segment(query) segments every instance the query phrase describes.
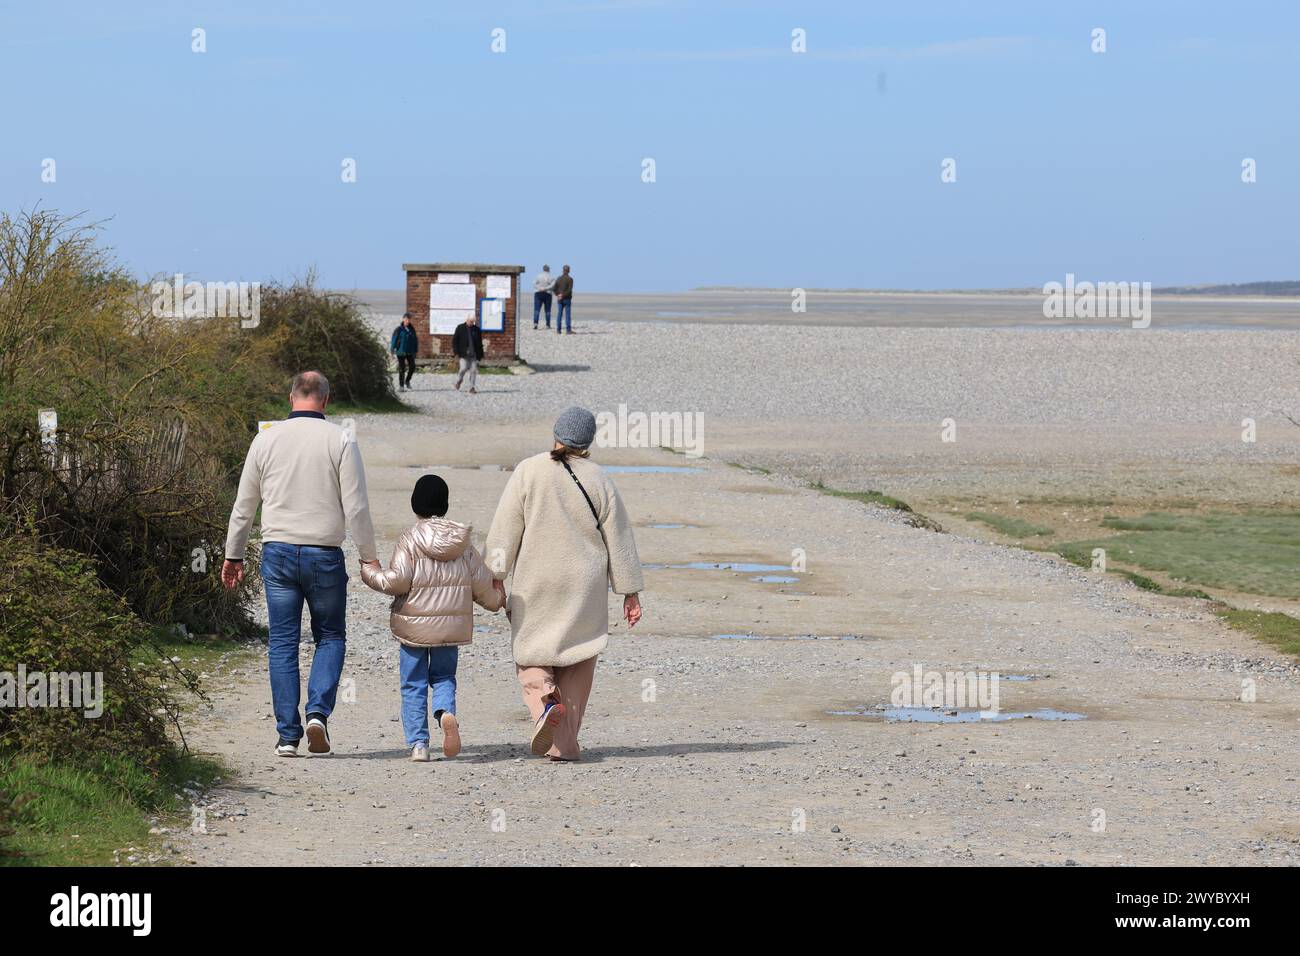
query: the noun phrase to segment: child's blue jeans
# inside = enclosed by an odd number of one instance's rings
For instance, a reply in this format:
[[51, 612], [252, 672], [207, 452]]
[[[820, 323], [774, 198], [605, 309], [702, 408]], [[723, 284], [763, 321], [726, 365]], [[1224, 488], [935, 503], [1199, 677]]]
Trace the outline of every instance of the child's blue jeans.
[[416, 648], [402, 644], [400, 648], [400, 665], [403, 727], [408, 748], [420, 743], [428, 744], [430, 740], [429, 719], [430, 704], [434, 711], [443, 710], [455, 713], [456, 672], [458, 659], [458, 645], [451, 645]]

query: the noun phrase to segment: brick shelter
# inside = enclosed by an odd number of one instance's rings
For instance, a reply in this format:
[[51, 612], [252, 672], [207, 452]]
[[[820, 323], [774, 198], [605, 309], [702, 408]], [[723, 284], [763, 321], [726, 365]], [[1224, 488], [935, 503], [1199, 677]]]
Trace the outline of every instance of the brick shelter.
[[519, 363], [517, 341], [520, 275], [525, 271], [523, 266], [449, 262], [402, 265], [406, 275], [406, 308], [420, 337], [421, 347], [417, 359], [422, 364], [439, 364], [453, 361], [452, 336], [454, 329], [469, 313], [480, 317], [484, 350], [483, 365], [511, 365]]

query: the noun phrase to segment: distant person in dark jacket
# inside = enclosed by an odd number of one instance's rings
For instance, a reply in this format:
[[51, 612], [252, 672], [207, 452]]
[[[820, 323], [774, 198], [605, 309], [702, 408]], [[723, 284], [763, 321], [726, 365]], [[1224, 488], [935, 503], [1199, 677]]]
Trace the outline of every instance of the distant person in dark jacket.
[[571, 304], [573, 288], [573, 282], [568, 265], [564, 265], [561, 276], [555, 280], [552, 289], [557, 301], [556, 328], [557, 334], [566, 331], [572, 335], [571, 318]]
[[399, 391], [408, 389], [415, 370], [415, 360], [419, 350], [419, 337], [412, 323], [410, 312], [405, 312], [400, 325], [395, 329], [390, 339], [390, 351], [397, 357], [399, 372]]
[[458, 391], [461, 387], [462, 382], [467, 380], [469, 394], [476, 394], [477, 367], [484, 355], [481, 330], [478, 325], [477, 317], [471, 315], [466, 321], [457, 326], [453, 335], [453, 352], [458, 359], [459, 373], [454, 386]]

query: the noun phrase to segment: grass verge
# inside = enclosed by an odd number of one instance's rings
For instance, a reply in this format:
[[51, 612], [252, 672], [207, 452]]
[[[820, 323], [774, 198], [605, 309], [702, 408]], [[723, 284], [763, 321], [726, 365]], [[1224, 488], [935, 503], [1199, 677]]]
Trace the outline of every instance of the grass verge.
[[42, 762], [19, 756], [0, 763], [0, 801], [4, 801], [11, 831], [4, 839], [0, 865], [35, 866], [113, 865], [113, 852], [135, 846], [144, 857], [155, 838], [150, 835], [150, 815], [167, 818], [172, 824], [183, 826], [188, 818], [188, 801], [181, 792], [181, 787], [207, 788], [224, 771], [220, 764], [211, 758], [186, 755], [167, 762], [153, 775], [126, 759], [106, 758], [80, 766]]
[[1106, 517], [1101, 525], [1120, 534], [1058, 544], [1053, 548], [1068, 559], [1086, 566], [1093, 549], [1104, 548], [1109, 559], [1163, 574], [1174, 580], [1191, 584], [1280, 597], [1300, 599], [1300, 513], [1240, 513], [1174, 514], [1161, 512], [1134, 518]]
[[1268, 612], [1233, 608], [1225, 604], [1216, 604], [1214, 612], [1232, 628], [1243, 631], [1289, 655], [1300, 656], [1300, 619], [1278, 612]]
[[1043, 526], [1034, 524], [1018, 517], [1006, 516], [985, 512], [969, 512], [965, 517], [969, 520], [982, 522], [1004, 535], [1020, 539], [1031, 537], [1048, 536], [1054, 534], [1053, 529]]
[[907, 503], [878, 491], [873, 490], [861, 491], [851, 491], [829, 488], [820, 481], [815, 481], [808, 486], [814, 490], [830, 496], [849, 499], [905, 513], [909, 524], [914, 527], [923, 528], [937, 532], [943, 532], [942, 527], [931, 519], [914, 511]]

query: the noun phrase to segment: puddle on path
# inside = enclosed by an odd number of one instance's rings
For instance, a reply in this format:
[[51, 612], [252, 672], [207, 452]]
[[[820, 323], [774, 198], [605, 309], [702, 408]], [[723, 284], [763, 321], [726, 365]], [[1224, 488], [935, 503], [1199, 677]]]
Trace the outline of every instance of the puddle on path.
[[[780, 565], [737, 562], [692, 562], [680, 564], [642, 564], [643, 569], [655, 570], [672, 569], [707, 570], [729, 570], [740, 573], [758, 574], [772, 572], [789, 572], [789, 565]], [[791, 578], [790, 581], [797, 581], [797, 578]]]
[[777, 575], [760, 575], [750, 578], [749, 580], [760, 583], [798, 583], [798, 577]]
[[649, 528], [660, 529], [678, 529], [697, 528], [698, 526], [682, 523], [652, 523], [645, 526]]
[[719, 634], [711, 635], [711, 639], [716, 640], [774, 641], [853, 641], [869, 639], [864, 635], [764, 635], [749, 633], [745, 634]]
[[603, 465], [604, 471], [611, 473], [638, 474], [668, 474], [697, 473], [706, 470], [700, 467], [682, 466], [631, 466]]
[[1016, 720], [1071, 721], [1086, 719], [1086, 715], [1046, 708], [1025, 712], [1001, 711], [994, 713], [986, 713], [976, 709], [953, 709], [910, 707], [864, 707], [854, 709], [827, 711], [830, 716], [882, 719], [891, 723], [907, 722], [926, 723], [968, 723], [1001, 722]]

